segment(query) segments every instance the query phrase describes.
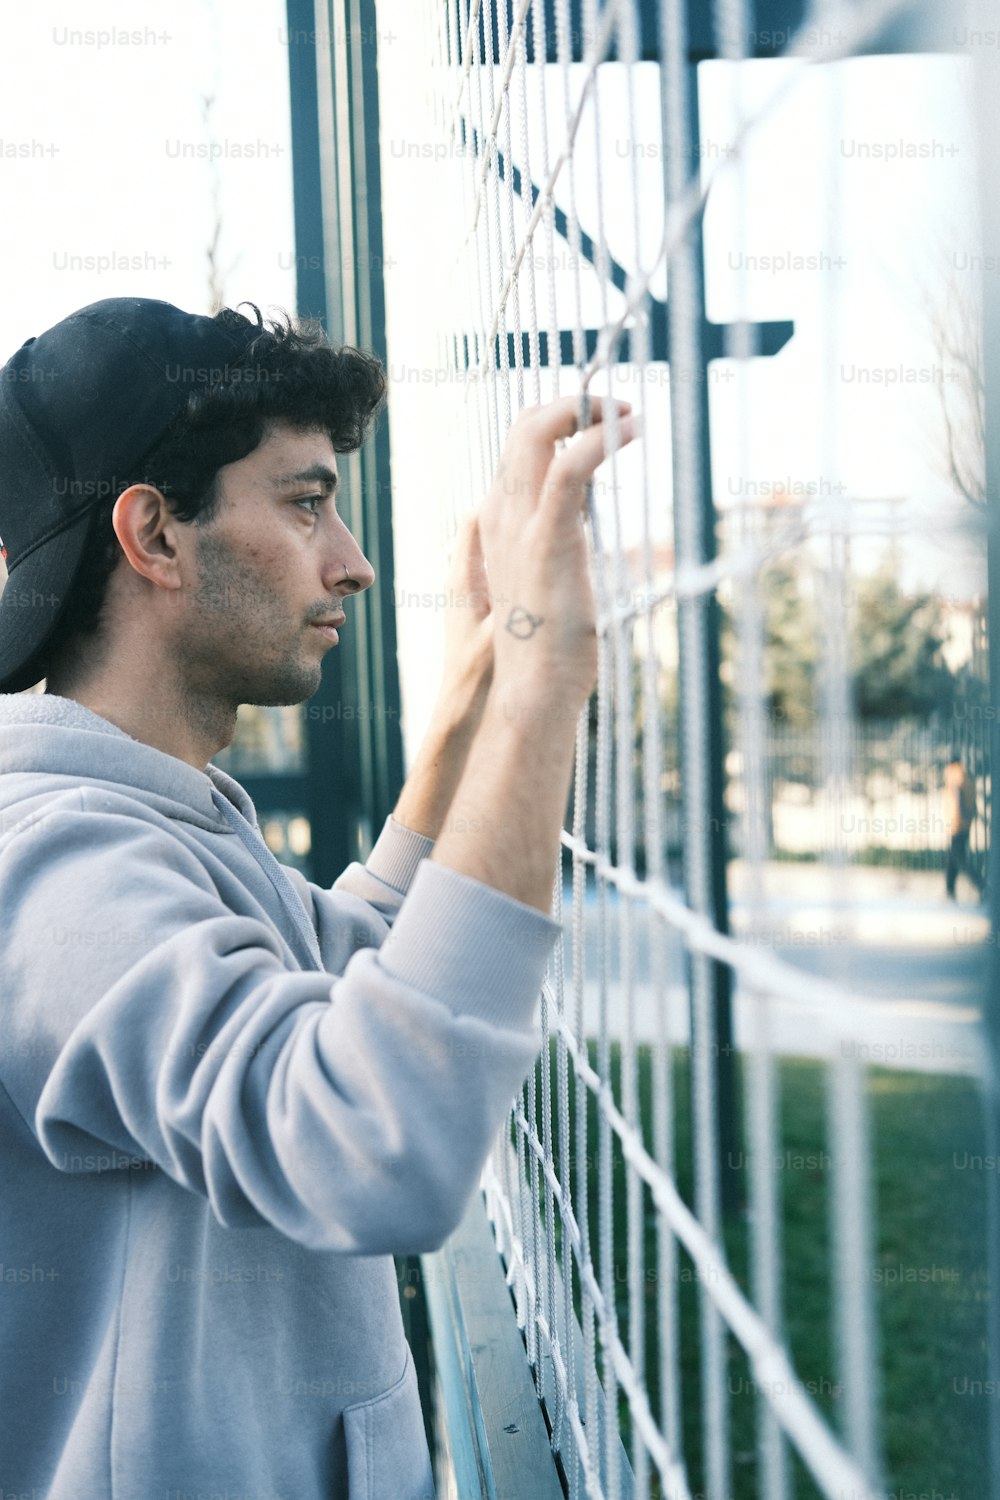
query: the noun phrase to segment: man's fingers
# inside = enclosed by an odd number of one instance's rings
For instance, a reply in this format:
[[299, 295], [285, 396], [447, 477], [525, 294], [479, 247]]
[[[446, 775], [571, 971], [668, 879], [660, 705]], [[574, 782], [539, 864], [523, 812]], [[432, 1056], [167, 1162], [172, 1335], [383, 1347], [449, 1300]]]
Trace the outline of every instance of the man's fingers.
[[[622, 447], [637, 434], [639, 417], [633, 415], [630, 403], [592, 397], [592, 413], [596, 420], [580, 432], [576, 432], [577, 401], [570, 397], [543, 407], [525, 408], [512, 428], [495, 479], [491, 499], [507, 506], [518, 505], [526, 518], [535, 508], [544, 488], [550, 485], [549, 472], [557, 464], [559, 473], [578, 475], [585, 469], [588, 477], [607, 454], [610, 425], [605, 420], [613, 406], [617, 417], [618, 448]], [[559, 438], [569, 439], [568, 445], [557, 451], [555, 444]]]
[[[610, 429], [602, 423], [585, 429], [565, 448], [558, 454], [551, 464], [543, 493], [570, 487], [577, 491], [591, 480], [594, 472], [611, 450], [609, 441]], [[638, 435], [639, 419], [634, 416], [623, 416], [618, 423], [616, 451], [622, 449]]]
[[[585, 430], [557, 455], [550, 466], [539, 496], [539, 510], [548, 512], [550, 520], [558, 526], [564, 517], [573, 517], [575, 523], [586, 506], [587, 488], [596, 469], [610, 451], [608, 441], [609, 431], [602, 423]], [[615, 451], [619, 451], [637, 436], [639, 418], [627, 416], [618, 423], [618, 443]]]
[[456, 577], [476, 577], [483, 564], [483, 556], [478, 513], [472, 511], [460, 520], [451, 555], [451, 567]]
[[[512, 426], [483, 514], [487, 530], [487, 543], [492, 547], [497, 525], [523, 527], [540, 507], [560, 510], [571, 501], [579, 508], [585, 497], [582, 492], [599, 464], [609, 455], [611, 426], [606, 419], [613, 410], [615, 416], [616, 450], [624, 448], [638, 433], [640, 418], [632, 413], [631, 403], [593, 396], [590, 410], [595, 420], [580, 432], [575, 431], [580, 398], [568, 397], [541, 407], [525, 408]], [[555, 447], [559, 438], [570, 439], [560, 450]]]
[[[553, 442], [570, 437], [579, 431], [578, 422], [582, 396], [576, 394], [557, 399], [544, 405], [526, 408], [519, 414], [519, 420], [538, 436]], [[632, 410], [631, 403], [592, 394], [589, 398], [591, 423], [599, 425], [605, 418], [609, 407], [614, 407], [621, 418]]]
[[483, 619], [492, 607], [488, 575], [486, 569], [478, 512], [470, 512], [460, 519], [450, 555], [448, 585], [454, 602], [471, 612], [471, 618]]
[[454, 555], [464, 555], [474, 549], [478, 532], [478, 514], [474, 512], [469, 512], [459, 521], [454, 549]]

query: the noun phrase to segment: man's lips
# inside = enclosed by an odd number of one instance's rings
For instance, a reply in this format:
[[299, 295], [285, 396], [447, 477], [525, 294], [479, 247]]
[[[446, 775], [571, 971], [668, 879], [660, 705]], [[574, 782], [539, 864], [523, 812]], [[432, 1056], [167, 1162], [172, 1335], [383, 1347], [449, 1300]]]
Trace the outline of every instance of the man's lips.
[[335, 644], [340, 640], [336, 626], [345, 624], [346, 617], [343, 613], [321, 621], [311, 622], [313, 627], [317, 629], [329, 640]]

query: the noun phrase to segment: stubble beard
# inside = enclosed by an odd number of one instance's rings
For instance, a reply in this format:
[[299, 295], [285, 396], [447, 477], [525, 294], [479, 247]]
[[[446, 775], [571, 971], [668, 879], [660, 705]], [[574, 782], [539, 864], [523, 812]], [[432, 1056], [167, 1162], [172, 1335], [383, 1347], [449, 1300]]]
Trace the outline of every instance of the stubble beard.
[[[206, 689], [212, 684], [221, 700], [235, 707], [241, 704], [272, 706], [297, 704], [312, 696], [322, 683], [321, 657], [314, 652], [310, 660], [306, 622], [297, 622], [253, 567], [234, 556], [226, 543], [204, 532], [196, 541], [200, 583], [194, 602], [197, 624], [181, 648], [184, 677]], [[280, 642], [290, 643], [282, 654]]]

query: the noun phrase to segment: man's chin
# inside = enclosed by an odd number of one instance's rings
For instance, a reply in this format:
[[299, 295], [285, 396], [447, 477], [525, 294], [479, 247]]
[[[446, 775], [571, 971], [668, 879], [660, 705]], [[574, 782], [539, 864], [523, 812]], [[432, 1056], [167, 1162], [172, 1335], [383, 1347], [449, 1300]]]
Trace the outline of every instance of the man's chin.
[[238, 703], [264, 707], [297, 705], [312, 697], [319, 689], [322, 683], [322, 666], [318, 662], [314, 665], [305, 666], [299, 665], [293, 670], [264, 675], [258, 673], [250, 675], [244, 683]]

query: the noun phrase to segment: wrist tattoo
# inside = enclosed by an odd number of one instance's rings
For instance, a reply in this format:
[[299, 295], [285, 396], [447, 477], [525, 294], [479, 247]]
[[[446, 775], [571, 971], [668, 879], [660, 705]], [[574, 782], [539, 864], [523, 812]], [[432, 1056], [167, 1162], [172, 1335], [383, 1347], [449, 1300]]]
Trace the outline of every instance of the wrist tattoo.
[[506, 630], [520, 639], [528, 639], [534, 634], [536, 629], [544, 622], [542, 617], [535, 616], [522, 607], [516, 605], [511, 611], [505, 626]]

